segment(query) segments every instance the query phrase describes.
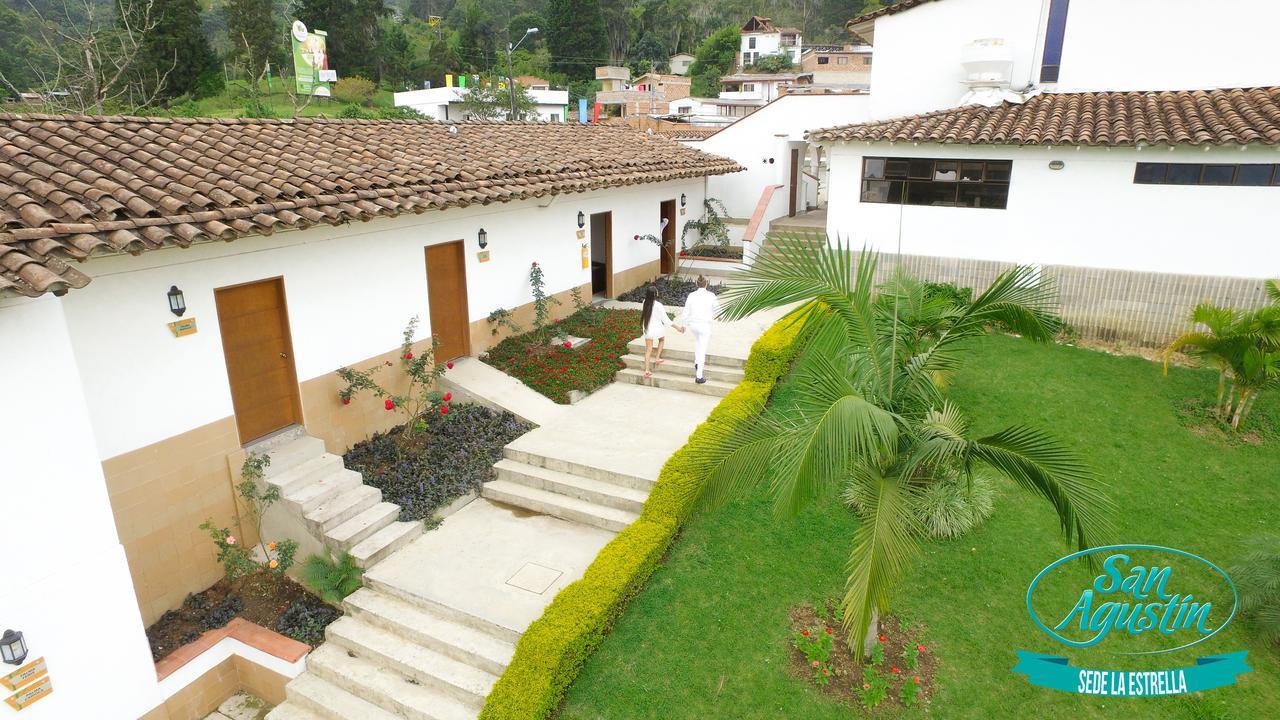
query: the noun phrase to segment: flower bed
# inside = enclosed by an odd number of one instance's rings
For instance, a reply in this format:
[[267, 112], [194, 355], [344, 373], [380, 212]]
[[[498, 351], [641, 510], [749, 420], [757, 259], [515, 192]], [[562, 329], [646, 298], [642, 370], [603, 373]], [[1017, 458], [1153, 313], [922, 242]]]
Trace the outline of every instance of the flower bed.
[[[617, 297], [620, 301], [643, 302], [647, 287], [652, 286], [657, 290], [658, 300], [668, 307], [682, 307], [688, 295], [696, 289], [696, 281], [687, 277], [676, 277], [664, 276], [647, 285], [640, 286]], [[718, 292], [722, 286], [709, 284], [709, 289], [713, 292]]]
[[231, 580], [224, 579], [202, 592], [188, 595], [181, 608], [167, 612], [146, 631], [153, 657], [157, 662], [178, 648], [198, 639], [203, 632], [225, 626], [237, 616], [314, 647], [322, 641], [325, 627], [342, 614], [287, 577], [267, 571], [259, 571]]
[[[634, 310], [617, 310], [587, 307], [566, 318], [558, 319], [545, 327], [507, 338], [482, 357], [483, 361], [512, 376], [557, 403], [569, 404], [572, 391], [589, 393], [612, 382], [614, 374], [625, 365], [619, 359], [627, 353], [627, 344], [641, 334], [640, 313]], [[591, 338], [592, 342], [580, 348], [567, 347], [562, 343], [552, 344], [553, 339], [564, 336]]]
[[421, 429], [405, 437], [400, 426], [356, 444], [343, 456], [346, 467], [361, 473], [366, 484], [381, 489], [384, 500], [401, 506], [400, 520], [421, 520], [430, 518], [440, 508], [470, 491], [478, 491], [483, 482], [494, 477], [492, 465], [501, 459], [502, 447], [534, 427], [508, 412], [499, 412], [477, 405], [456, 403], [448, 406], [450, 412], [423, 415]]
[[718, 245], [698, 244], [681, 253], [682, 259], [696, 259], [700, 258], [742, 260], [743, 256], [743, 247], [731, 245]]

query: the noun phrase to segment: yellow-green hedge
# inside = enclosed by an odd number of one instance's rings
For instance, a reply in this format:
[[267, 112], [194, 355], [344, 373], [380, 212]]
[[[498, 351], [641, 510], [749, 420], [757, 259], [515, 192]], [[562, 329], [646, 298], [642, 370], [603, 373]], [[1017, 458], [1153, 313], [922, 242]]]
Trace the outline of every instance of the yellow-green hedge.
[[788, 369], [799, 344], [799, 323], [777, 323], [755, 342], [744, 370], [745, 379], [718, 404], [706, 421], [694, 431], [685, 446], [666, 461], [638, 519], [605, 545], [582, 578], [563, 589], [520, 638], [512, 661], [491, 692], [480, 715], [481, 720], [539, 720], [550, 716], [590, 655], [627, 604], [651, 576], [679, 528], [693, 511], [701, 479], [689, 470], [691, 456], [723, 426], [731, 428], [757, 415], [763, 408], [774, 385]]

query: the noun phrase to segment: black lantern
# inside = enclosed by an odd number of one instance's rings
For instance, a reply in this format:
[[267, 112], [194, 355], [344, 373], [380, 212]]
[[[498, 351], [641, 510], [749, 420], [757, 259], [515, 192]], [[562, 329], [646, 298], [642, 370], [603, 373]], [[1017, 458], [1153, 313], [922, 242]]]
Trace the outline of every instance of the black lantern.
[[487, 247], [488, 243], [487, 238], [487, 233], [482, 227], [478, 232], [478, 242], [479, 248], [483, 250]]
[[680, 205], [682, 208], [686, 206], [687, 202], [687, 198], [685, 194], [681, 193], [683, 194], [680, 197]]
[[584, 228], [586, 220], [584, 214], [581, 210], [577, 215], [577, 224], [580, 229]]
[[169, 308], [176, 316], [181, 317], [186, 312], [186, 307], [183, 292], [175, 286], [171, 286], [167, 294], [169, 304]]
[[8, 664], [19, 665], [23, 663], [28, 653], [22, 631], [6, 630], [0, 640], [0, 660]]

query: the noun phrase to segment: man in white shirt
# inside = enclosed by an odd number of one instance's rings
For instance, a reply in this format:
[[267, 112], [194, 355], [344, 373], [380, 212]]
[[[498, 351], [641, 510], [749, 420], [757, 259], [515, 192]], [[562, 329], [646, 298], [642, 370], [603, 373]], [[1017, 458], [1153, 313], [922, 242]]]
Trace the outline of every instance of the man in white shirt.
[[688, 296], [685, 302], [681, 316], [681, 323], [693, 332], [695, 341], [695, 381], [700, 384], [706, 382], [704, 375], [707, 351], [710, 339], [711, 322], [720, 314], [720, 307], [717, 296], [707, 289], [708, 282], [705, 276], [700, 275], [697, 279], [697, 289]]

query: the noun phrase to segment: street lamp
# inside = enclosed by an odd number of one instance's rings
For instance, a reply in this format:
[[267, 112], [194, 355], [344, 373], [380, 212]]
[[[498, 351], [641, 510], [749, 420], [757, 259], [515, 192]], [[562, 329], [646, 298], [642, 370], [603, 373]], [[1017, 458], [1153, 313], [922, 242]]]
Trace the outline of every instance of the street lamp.
[[508, 87], [510, 95], [510, 113], [509, 120], [516, 121], [516, 103], [515, 86], [512, 65], [512, 53], [528, 36], [539, 33], [539, 28], [528, 28], [520, 40], [513, 45], [509, 41], [507, 50], [508, 72]]

